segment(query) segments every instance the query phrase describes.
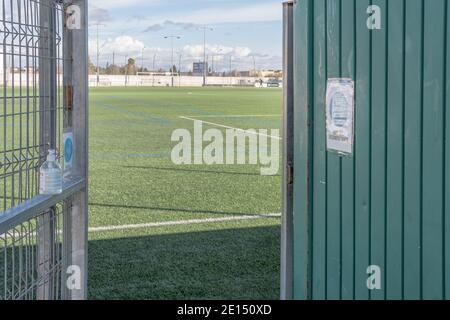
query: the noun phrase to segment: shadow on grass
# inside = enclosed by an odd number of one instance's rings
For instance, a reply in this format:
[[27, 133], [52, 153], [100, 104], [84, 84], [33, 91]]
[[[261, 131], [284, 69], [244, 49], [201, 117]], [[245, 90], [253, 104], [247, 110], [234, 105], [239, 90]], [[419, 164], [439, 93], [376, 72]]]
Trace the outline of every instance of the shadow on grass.
[[279, 299], [279, 249], [280, 227], [275, 226], [188, 233], [160, 235], [104, 240], [89, 241], [89, 299], [259, 299]]
[[237, 216], [248, 215], [252, 215], [256, 213], [232, 212], [228, 212], [209, 210], [194, 210], [175, 208], [168, 208], [160, 207], [144, 206], [122, 205], [115, 204], [93, 203], [89, 203], [89, 206], [98, 207], [110, 208], [127, 209], [150, 210], [164, 211], [171, 212], [178, 212], [198, 214], [226, 215]]
[[[256, 173], [236, 172], [225, 171], [207, 170], [199, 170], [189, 169], [173, 168], [161, 167], [141, 166], [124, 166], [124, 168], [131, 169], [152, 170], [170, 171], [181, 172], [197, 173], [202, 174], [214, 174], [235, 175], [254, 176], [258, 176], [262, 177], [260, 173]], [[274, 175], [270, 177], [279, 176], [281, 175], [279, 175]]]

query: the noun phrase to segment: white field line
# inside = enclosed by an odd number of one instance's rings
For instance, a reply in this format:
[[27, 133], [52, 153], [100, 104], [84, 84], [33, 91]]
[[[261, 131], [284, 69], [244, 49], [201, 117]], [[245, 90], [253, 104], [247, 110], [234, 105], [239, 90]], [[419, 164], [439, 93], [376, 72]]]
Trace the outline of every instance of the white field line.
[[234, 130], [243, 132], [249, 134], [258, 135], [267, 137], [279, 140], [282, 140], [282, 138], [278, 136], [275, 136], [263, 134], [258, 132], [254, 132], [249, 130], [246, 130], [229, 126], [224, 125], [211, 122], [205, 121], [184, 116], [180, 116], [179, 118], [192, 121], [198, 121], [207, 124], [228, 129], [232, 129]]
[[112, 226], [97, 227], [89, 228], [90, 233], [127, 230], [138, 229], [152, 228], [166, 226], [190, 225], [197, 224], [214, 223], [234, 221], [255, 220], [262, 219], [277, 218], [281, 217], [281, 214], [262, 214], [260, 215], [247, 215], [230, 217], [218, 218], [197, 219], [176, 221], [157, 222], [153, 223], [135, 224], [126, 225]]
[[200, 115], [186, 116], [187, 117], [193, 117], [210, 118], [236, 118], [255, 117], [281, 117], [281, 115], [278, 115], [274, 114], [272, 115], [204, 115], [198, 116]]
[[[93, 227], [89, 228], [89, 233], [105, 232], [110, 231], [117, 231], [138, 229], [153, 228], [167, 226], [190, 225], [196, 224], [215, 223], [235, 221], [256, 220], [262, 219], [279, 218], [281, 217], [281, 213], [276, 213], [272, 214], [264, 214], [246, 215], [229, 217], [217, 218], [196, 219], [175, 221], [170, 221], [150, 223], [139, 224], [121, 225], [115, 226]], [[0, 235], [0, 240], [4, 240], [12, 238], [11, 236], [4, 234]], [[32, 232], [27, 235], [32, 236], [36, 236], [38, 232]], [[62, 231], [58, 231], [58, 234], [62, 234]]]

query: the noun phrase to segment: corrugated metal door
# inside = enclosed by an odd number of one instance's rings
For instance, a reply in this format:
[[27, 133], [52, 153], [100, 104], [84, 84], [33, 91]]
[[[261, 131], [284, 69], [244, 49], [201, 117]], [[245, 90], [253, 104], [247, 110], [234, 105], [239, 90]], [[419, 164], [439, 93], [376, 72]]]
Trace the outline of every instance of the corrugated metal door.
[[[450, 129], [450, 117], [448, 96], [449, 90], [449, 6], [447, 0], [297, 0], [294, 10], [295, 54], [295, 141], [294, 268], [294, 296], [300, 299], [450, 299]], [[355, 127], [353, 155], [343, 156], [327, 151], [326, 137], [325, 99], [327, 82], [331, 78], [352, 78], [355, 83]], [[380, 288], [370, 290], [366, 282], [371, 275], [381, 276]], [[371, 273], [370, 266], [378, 266], [380, 272]]]

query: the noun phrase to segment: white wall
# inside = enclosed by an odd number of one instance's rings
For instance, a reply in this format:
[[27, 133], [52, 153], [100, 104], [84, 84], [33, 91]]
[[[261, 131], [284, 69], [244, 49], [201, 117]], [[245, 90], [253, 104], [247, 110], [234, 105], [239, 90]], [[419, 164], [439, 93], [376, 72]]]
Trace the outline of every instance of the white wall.
[[[259, 86], [259, 78], [247, 77], [207, 77], [207, 85], [228, 86]], [[156, 75], [155, 76], [150, 75], [148, 76], [127, 76], [127, 86], [171, 86], [172, 77]], [[188, 86], [203, 86], [203, 77], [199, 76], [182, 76], [180, 77], [174, 76], [174, 86], [190, 87]], [[99, 78], [99, 86], [125, 86], [125, 75], [101, 75]], [[89, 86], [97, 86], [97, 79], [96, 75], [89, 75]], [[263, 78], [265, 83], [269, 78]]]
[[6, 75], [6, 79], [7, 85], [10, 84], [11, 80], [11, 75], [9, 71], [8, 67], [9, 66], [4, 64], [4, 56], [1, 52], [0, 55], [0, 85], [3, 85], [5, 73]]
[[4, 68], [3, 54], [0, 53], [0, 81], [3, 82]]
[[[207, 84], [213, 86], [249, 86], [260, 87], [259, 78], [247, 77], [207, 77]], [[171, 76], [128, 76], [127, 81], [127, 86], [133, 87], [140, 86], [146, 86], [167, 87], [171, 86]], [[174, 77], [174, 86], [189, 87], [201, 87], [203, 84], [203, 77], [191, 76], [184, 76], [180, 77]], [[125, 86], [125, 75], [101, 75], [99, 85], [104, 87], [108, 86]], [[93, 87], [97, 86], [97, 79], [96, 75], [89, 75], [89, 85]], [[16, 86], [20, 85], [20, 74], [14, 74], [14, 83]], [[26, 85], [27, 77], [22, 75], [22, 85]], [[263, 88], [267, 86], [266, 83], [270, 78], [261, 78], [264, 82]], [[11, 84], [11, 74], [7, 73], [7, 81]], [[60, 78], [59, 82], [62, 83], [62, 76], [59, 74]], [[3, 74], [0, 80], [3, 81]]]

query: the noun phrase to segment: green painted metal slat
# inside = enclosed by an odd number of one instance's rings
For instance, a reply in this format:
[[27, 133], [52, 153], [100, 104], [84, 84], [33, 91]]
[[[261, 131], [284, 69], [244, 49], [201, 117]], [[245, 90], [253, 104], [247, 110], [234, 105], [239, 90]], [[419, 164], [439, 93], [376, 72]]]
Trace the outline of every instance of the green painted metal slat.
[[[372, 33], [372, 55], [371, 102], [372, 107], [371, 110], [371, 146], [372, 150], [371, 155], [371, 231], [371, 251], [370, 264], [384, 267], [386, 263], [386, 250], [385, 241], [386, 219], [385, 213], [386, 203], [386, 191], [385, 187], [387, 178], [386, 164], [387, 136], [387, 110], [386, 106], [387, 96], [387, 88], [386, 81], [388, 72], [387, 67], [387, 27], [378, 32]], [[384, 285], [381, 289], [371, 292], [371, 298], [375, 300], [385, 299], [386, 294]], [[387, 12], [387, 0], [372, 1], [374, 5], [378, 5], [382, 12]]]
[[421, 269], [421, 210], [421, 178], [420, 174], [421, 170], [421, 139], [422, 135], [421, 126], [421, 121], [422, 107], [421, 103], [422, 93], [422, 49], [423, 43], [421, 35], [423, 26], [422, 17], [422, 0], [410, 0], [406, 9], [406, 31], [405, 36], [406, 41], [405, 72], [405, 104], [407, 108], [407, 112], [405, 112], [405, 154], [404, 171], [405, 175], [404, 196], [404, 241], [405, 245], [404, 252], [404, 298], [410, 300], [416, 300], [421, 298], [421, 281], [420, 277]]
[[[370, 94], [368, 90], [371, 78], [370, 74], [371, 70], [370, 61], [370, 31], [366, 28], [356, 28], [356, 52], [355, 111], [355, 129], [356, 133], [355, 138], [354, 154], [355, 160], [355, 299], [361, 300], [365, 299], [369, 299], [369, 291], [366, 285], [367, 276], [366, 271], [370, 262], [370, 246], [369, 241], [370, 227], [369, 223], [370, 219], [370, 110]], [[365, 26], [367, 21], [366, 11], [371, 1], [363, 0], [355, 0], [356, 12], [356, 25]]]
[[322, 107], [325, 103], [325, 97], [323, 93], [326, 91], [326, 64], [316, 57], [324, 57], [327, 51], [325, 42], [326, 36], [325, 26], [326, 10], [325, 11], [326, 0], [317, 0], [313, 2], [315, 19], [313, 28], [314, 42], [313, 67], [314, 65], [314, 108], [313, 112], [314, 116], [314, 124], [313, 146], [314, 150], [313, 181], [313, 208], [312, 221], [313, 231], [312, 254], [313, 258], [312, 263], [312, 297], [315, 299], [325, 299], [326, 295], [326, 276], [327, 272], [326, 241], [324, 234], [326, 234], [326, 196], [327, 192], [326, 177], [325, 126], [325, 120]]
[[443, 155], [443, 123], [444, 107], [443, 100], [445, 91], [443, 82], [444, 76], [444, 48], [445, 4], [446, 0], [435, 0], [425, 2], [424, 57], [424, 88], [423, 139], [423, 248], [423, 268], [422, 272], [423, 282], [423, 299], [441, 299], [443, 295], [443, 234], [442, 230], [443, 216]]
[[[351, 157], [342, 159], [342, 196], [341, 200], [342, 206], [342, 245], [341, 249], [342, 255], [342, 269], [341, 273], [342, 281], [341, 298], [346, 300], [353, 299], [354, 295], [354, 218], [354, 200], [355, 158]], [[355, 78], [355, 63], [354, 59], [355, 51], [355, 31], [353, 27], [355, 19], [355, 13], [354, 0], [342, 0], [341, 4], [342, 20], [341, 18], [342, 32], [341, 69], [341, 76], [347, 78]], [[325, 126], [320, 129], [325, 133]]]
[[450, 158], [450, 128], [447, 127], [450, 125], [450, 81], [448, 81], [448, 77], [450, 74], [450, 24], [448, 20], [450, 16], [450, 5], [447, 4], [446, 18], [445, 19], [447, 26], [446, 30], [447, 34], [446, 43], [446, 64], [445, 91], [446, 97], [444, 109], [445, 117], [445, 127], [444, 125], [445, 133], [445, 159], [444, 164], [445, 168], [444, 203], [444, 253], [445, 257], [444, 262], [445, 299], [450, 300], [450, 226], [450, 168], [449, 164]]
[[[294, 97], [295, 101], [294, 116], [294, 135], [296, 139], [294, 146], [294, 181], [304, 181], [304, 185], [294, 184], [294, 193], [295, 197], [293, 207], [294, 213], [293, 258], [294, 267], [293, 276], [294, 286], [293, 295], [295, 299], [311, 299], [311, 237], [311, 223], [310, 208], [311, 194], [310, 190], [311, 148], [310, 116], [312, 91], [312, 72], [311, 68], [312, 56], [309, 54], [294, 54]], [[303, 0], [301, 10], [294, 10], [294, 24], [295, 36], [298, 40], [294, 41], [294, 52], [299, 53], [306, 48], [310, 48], [313, 44], [310, 32], [313, 20], [311, 16], [313, 12], [312, 0]], [[308, 76], [299, 76], [300, 74]]]
[[388, 35], [388, 74], [387, 85], [388, 89], [387, 110], [388, 123], [387, 128], [387, 189], [387, 206], [386, 210], [387, 222], [386, 238], [387, 244], [385, 277], [386, 275], [386, 297], [389, 299], [402, 299], [402, 272], [403, 268], [402, 257], [403, 229], [403, 134], [404, 94], [404, 67], [403, 63], [404, 45], [404, 18], [403, 14], [404, 10], [404, 0], [388, 0], [388, 13], [387, 21], [389, 30]]
[[[341, 286], [340, 279], [341, 275], [340, 264], [340, 256], [341, 252], [340, 243], [341, 213], [341, 190], [340, 186], [341, 178], [341, 165], [340, 158], [337, 154], [331, 153], [327, 153], [327, 175], [326, 179], [327, 193], [327, 217], [327, 227], [326, 244], [327, 250], [326, 298], [334, 300], [340, 299], [340, 290]], [[327, 60], [326, 64], [327, 68], [327, 78], [340, 78], [340, 54], [341, 46], [340, 39], [341, 35], [340, 28], [340, 1], [331, 0], [327, 0], [326, 8], [327, 22], [326, 24], [327, 28]]]

